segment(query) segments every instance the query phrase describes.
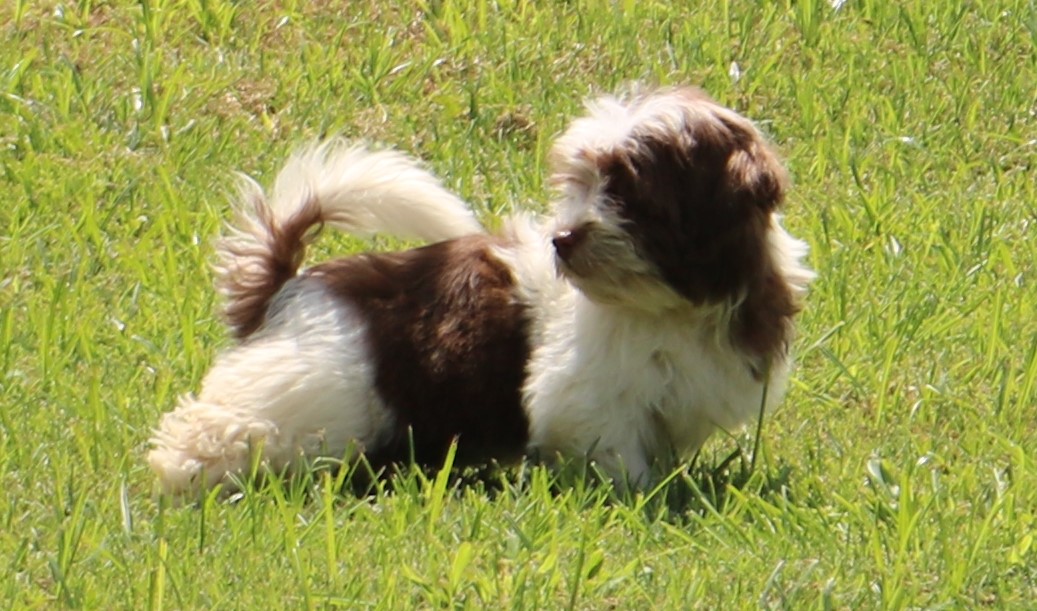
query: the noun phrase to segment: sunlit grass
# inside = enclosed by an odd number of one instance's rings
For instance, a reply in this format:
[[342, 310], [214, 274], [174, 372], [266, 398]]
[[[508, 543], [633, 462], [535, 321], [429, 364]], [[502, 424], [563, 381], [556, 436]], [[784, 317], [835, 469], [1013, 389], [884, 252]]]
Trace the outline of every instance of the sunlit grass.
[[[980, 3], [860, 2], [732, 3], [456, 1], [315, 3], [146, 0], [139, 2], [9, 2], [0, 6], [0, 473], [0, 599], [4, 608], [745, 608], [1027, 608], [1037, 597], [1037, 475], [1031, 446], [1037, 437], [1037, 233], [1037, 7], [1024, 0]], [[394, 146], [421, 156], [490, 223], [514, 208], [541, 208], [549, 196], [544, 179], [547, 147], [588, 95], [632, 81], [697, 84], [758, 122], [783, 152], [794, 180], [785, 223], [812, 246], [811, 264], [820, 272], [801, 320], [796, 377], [784, 405], [763, 426], [763, 458], [753, 472], [735, 450], [753, 448], [748, 436], [719, 438], [691, 466], [645, 496], [622, 497], [587, 476], [527, 467], [456, 478], [414, 471], [377, 484], [371, 497], [342, 492], [344, 472], [318, 471], [309, 480], [263, 480], [229, 502], [215, 494], [177, 508], [157, 498], [143, 457], [150, 428], [179, 395], [195, 389], [216, 351], [229, 341], [218, 320], [210, 270], [212, 240], [227, 215], [228, 176], [239, 169], [266, 183], [295, 145], [332, 132]], [[325, 233], [313, 256], [359, 248], [359, 243]]]

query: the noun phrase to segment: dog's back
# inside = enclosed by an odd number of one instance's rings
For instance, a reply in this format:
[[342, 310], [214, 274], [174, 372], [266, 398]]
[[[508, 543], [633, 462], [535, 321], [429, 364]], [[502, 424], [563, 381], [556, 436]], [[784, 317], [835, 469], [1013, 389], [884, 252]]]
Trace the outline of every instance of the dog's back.
[[457, 462], [474, 463], [495, 459], [517, 459], [523, 455], [528, 437], [528, 425], [522, 405], [522, 389], [529, 352], [529, 312], [518, 296], [512, 271], [493, 254], [502, 239], [476, 234], [400, 252], [366, 254], [325, 262], [306, 271], [303, 276], [318, 280], [341, 302], [361, 316], [374, 375], [374, 388], [392, 414], [395, 422], [377, 448], [371, 448], [367, 459], [376, 466], [413, 459], [422, 464], [439, 465], [452, 441], [459, 440]]

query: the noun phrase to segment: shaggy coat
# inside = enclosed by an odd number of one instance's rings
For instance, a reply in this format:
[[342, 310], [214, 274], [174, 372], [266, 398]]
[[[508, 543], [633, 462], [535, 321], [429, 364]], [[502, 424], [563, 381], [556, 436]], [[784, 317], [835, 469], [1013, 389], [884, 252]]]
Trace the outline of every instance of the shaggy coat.
[[[149, 460], [167, 493], [185, 493], [227, 482], [247, 471], [257, 452], [264, 465], [277, 471], [320, 456], [349, 459], [362, 452], [376, 466], [413, 459], [434, 465], [456, 439], [459, 462], [512, 461], [529, 454], [589, 458], [618, 480], [645, 485], [654, 466], [693, 452], [717, 429], [732, 430], [780, 402], [788, 373], [793, 319], [812, 274], [799, 262], [808, 249], [781, 228], [779, 214], [787, 176], [773, 151], [750, 122], [695, 89], [680, 88], [596, 99], [557, 141], [552, 152], [552, 181], [559, 193], [549, 218], [514, 217], [499, 235], [487, 235], [467, 207], [417, 164], [395, 152], [365, 150], [332, 142], [310, 147], [290, 159], [268, 196], [246, 179], [239, 222], [219, 247], [218, 286], [227, 300], [226, 318], [239, 343], [220, 354], [199, 391], [163, 417], [153, 437]], [[322, 224], [360, 236], [379, 232], [431, 242], [428, 246], [400, 252], [362, 254], [301, 269], [305, 246]]]

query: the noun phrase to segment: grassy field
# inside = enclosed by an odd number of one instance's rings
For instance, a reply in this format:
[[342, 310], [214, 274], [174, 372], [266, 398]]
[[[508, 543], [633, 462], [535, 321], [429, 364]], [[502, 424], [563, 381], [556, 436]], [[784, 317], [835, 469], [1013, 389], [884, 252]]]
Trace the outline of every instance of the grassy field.
[[[730, 608], [1030, 608], [1037, 596], [1037, 188], [1037, 7], [1032, 0], [977, 2], [699, 2], [616, 1], [240, 2], [209, 0], [38, 2], [6, 0], [0, 14], [0, 607], [113, 609], [406, 608], [635, 609]], [[465, 486], [438, 474], [401, 476], [369, 499], [341, 493], [330, 474], [308, 486], [272, 482], [231, 504], [210, 498], [193, 507], [171, 507], [154, 496], [153, 478], [143, 462], [149, 430], [182, 393], [194, 390], [216, 351], [228, 343], [211, 286], [212, 241], [227, 215], [227, 175], [236, 169], [268, 182], [288, 152], [305, 139], [335, 132], [396, 146], [421, 156], [490, 221], [515, 207], [542, 207], [546, 201], [544, 153], [587, 95], [632, 80], [697, 84], [758, 122], [782, 150], [794, 178], [786, 225], [810, 243], [818, 278], [801, 321], [796, 375], [786, 402], [763, 426], [763, 457], [750, 474], [744, 460], [722, 461], [753, 436], [716, 439], [691, 467], [651, 494], [616, 501], [603, 486], [575, 477], [560, 486], [540, 467], [489, 475]], [[363, 246], [326, 234], [313, 257]]]

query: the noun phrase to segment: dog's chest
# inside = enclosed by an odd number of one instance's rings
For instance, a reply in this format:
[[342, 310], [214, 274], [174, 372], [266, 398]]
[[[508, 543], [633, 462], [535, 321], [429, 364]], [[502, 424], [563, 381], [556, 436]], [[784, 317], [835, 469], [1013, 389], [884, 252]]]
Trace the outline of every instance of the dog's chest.
[[578, 303], [575, 317], [554, 319], [535, 345], [524, 390], [525, 405], [530, 419], [532, 444], [549, 449], [562, 448], [577, 452], [597, 444], [623, 444], [625, 440], [640, 439], [644, 448], [670, 446], [681, 452], [698, 446], [716, 427], [732, 429], [753, 415], [758, 407], [760, 385], [754, 381], [747, 361], [716, 335], [715, 327], [679, 321], [615, 316], [611, 313]]
[[652, 421], [676, 448], [696, 445], [716, 427], [733, 427], [750, 416], [758, 405], [761, 387], [753, 377], [749, 366], [742, 356], [712, 334], [699, 329], [675, 327], [667, 329], [632, 329], [608, 342], [606, 348], [597, 351], [593, 364], [589, 363], [588, 371], [595, 380], [591, 384], [598, 392], [598, 405], [614, 403], [615, 409], [628, 412], [632, 420]]
[[749, 364], [741, 354], [710, 336], [687, 337], [680, 345], [665, 343], [652, 353], [650, 369], [654, 372], [653, 377], [658, 383], [658, 393], [651, 405], [658, 425], [676, 448], [699, 445], [713, 429], [733, 429], [752, 416], [759, 408], [763, 386], [753, 375]]

